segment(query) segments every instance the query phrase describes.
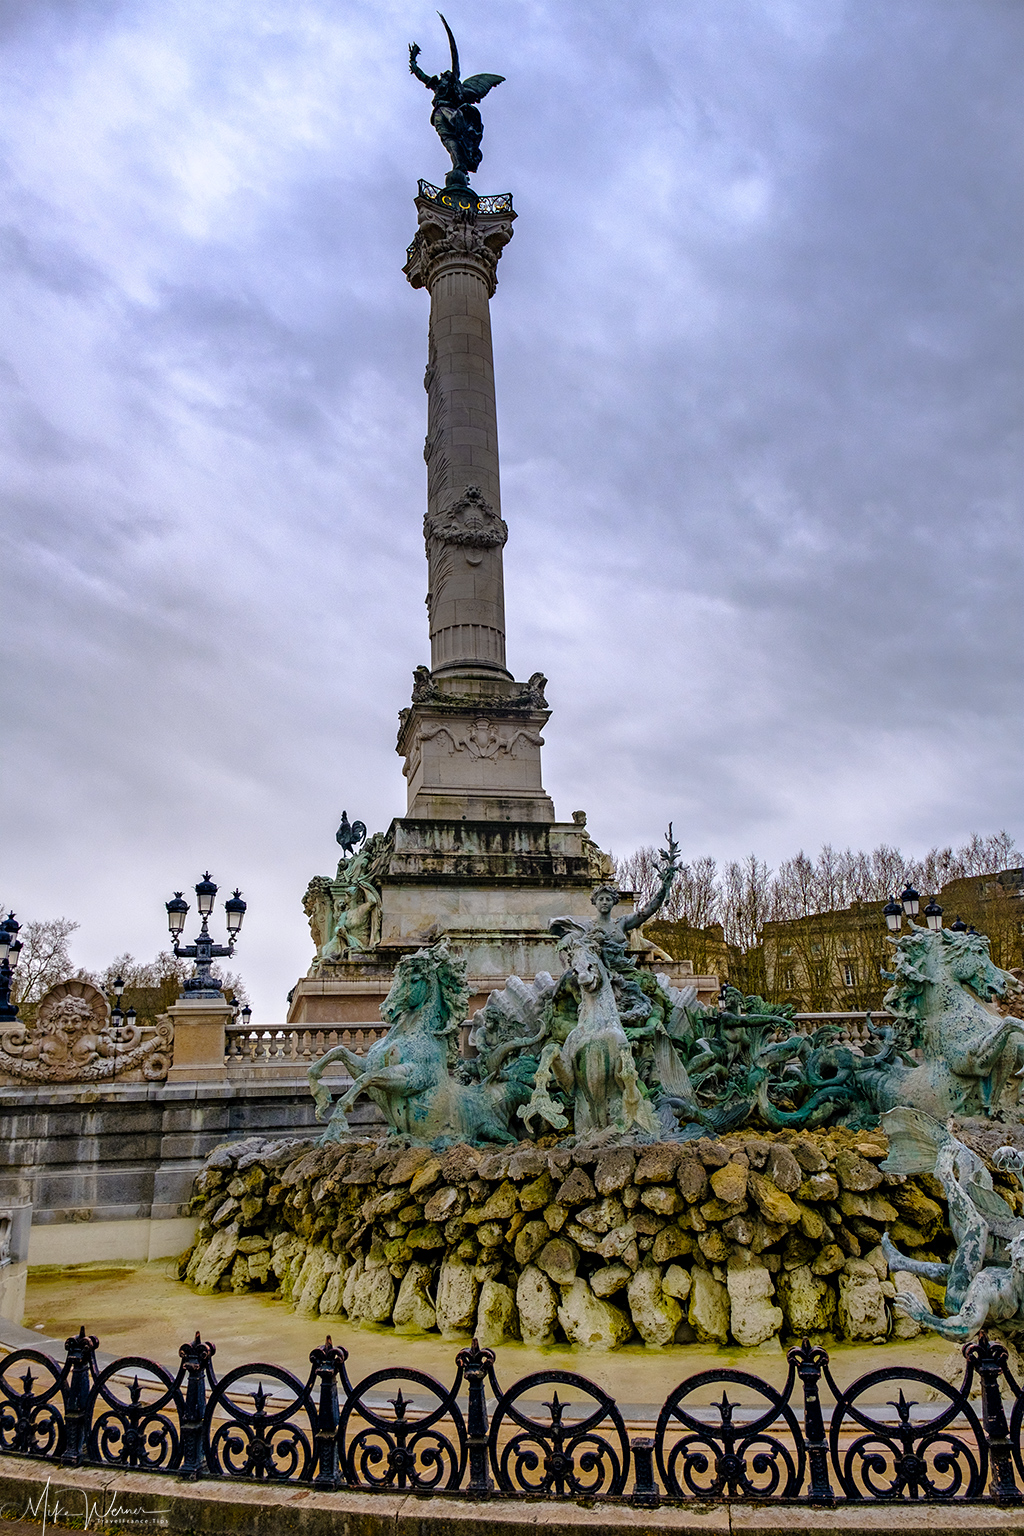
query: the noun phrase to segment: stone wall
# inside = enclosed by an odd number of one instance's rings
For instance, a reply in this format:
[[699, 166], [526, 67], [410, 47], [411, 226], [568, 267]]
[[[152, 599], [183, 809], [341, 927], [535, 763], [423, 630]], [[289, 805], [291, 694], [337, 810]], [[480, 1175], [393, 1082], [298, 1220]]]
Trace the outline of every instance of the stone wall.
[[[895, 1293], [878, 1243], [887, 1227], [896, 1246], [921, 1258], [944, 1260], [953, 1252], [940, 1185], [927, 1174], [910, 1179], [879, 1170], [888, 1146], [881, 1133], [834, 1131], [799, 1134], [738, 1132], [717, 1140], [604, 1149], [522, 1146], [491, 1153], [459, 1145], [440, 1153], [365, 1140], [318, 1148], [307, 1141], [268, 1145], [255, 1138], [216, 1150], [198, 1179], [191, 1209], [199, 1217], [197, 1244], [182, 1260], [181, 1275], [200, 1292], [277, 1290], [304, 1315], [338, 1316], [456, 1339], [472, 1333], [490, 1346], [516, 1337], [536, 1346], [567, 1342], [608, 1349], [636, 1339], [652, 1345], [695, 1341], [778, 1347], [779, 1336], [802, 1335], [865, 1339], [914, 1336], [919, 1325], [891, 1315], [887, 1303]], [[898, 1288], [922, 1294], [922, 1282], [903, 1273]]]
[[[191, 1240], [195, 1221], [181, 1219], [196, 1177], [210, 1151], [227, 1138], [244, 1136], [258, 1130], [265, 1139], [317, 1134], [312, 1103], [304, 1073], [296, 1082], [181, 1083], [113, 1083], [0, 1088], [0, 1202], [24, 1203], [33, 1207], [29, 1264], [48, 1265], [107, 1259], [145, 1259], [176, 1254]], [[365, 1135], [379, 1116], [373, 1105], [361, 1105], [355, 1112]]]

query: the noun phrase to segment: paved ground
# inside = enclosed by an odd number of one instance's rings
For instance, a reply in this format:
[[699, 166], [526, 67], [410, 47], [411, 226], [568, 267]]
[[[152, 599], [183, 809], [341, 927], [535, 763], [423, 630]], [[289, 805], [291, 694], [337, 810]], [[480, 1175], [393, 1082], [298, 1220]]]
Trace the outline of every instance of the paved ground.
[[[299, 1318], [282, 1301], [256, 1295], [198, 1296], [175, 1279], [171, 1261], [142, 1264], [88, 1265], [72, 1276], [29, 1277], [25, 1326], [59, 1345], [82, 1324], [100, 1339], [102, 1351], [112, 1355], [139, 1353], [176, 1369], [178, 1346], [198, 1332], [217, 1345], [216, 1370], [222, 1374], [233, 1366], [262, 1360], [287, 1367], [305, 1378], [309, 1353], [329, 1329], [335, 1342], [348, 1348], [351, 1378], [389, 1366], [413, 1367], [450, 1381], [459, 1342], [443, 1341], [436, 1335], [404, 1336], [386, 1327], [358, 1327], [342, 1321]], [[504, 1386], [534, 1371], [557, 1367], [586, 1374], [625, 1406], [634, 1406], [629, 1418], [647, 1418], [641, 1408], [659, 1404], [682, 1379], [718, 1365], [741, 1368], [781, 1387], [787, 1370], [784, 1350], [708, 1349], [697, 1344], [650, 1350], [639, 1343], [611, 1353], [597, 1353], [573, 1347], [539, 1350], [510, 1342], [498, 1351], [497, 1374]], [[882, 1366], [918, 1366], [943, 1374], [954, 1361], [962, 1363], [958, 1350], [933, 1334], [913, 1341], [883, 1345], [837, 1345], [832, 1353], [832, 1371], [840, 1386]], [[885, 1401], [892, 1388], [881, 1387], [878, 1401]]]

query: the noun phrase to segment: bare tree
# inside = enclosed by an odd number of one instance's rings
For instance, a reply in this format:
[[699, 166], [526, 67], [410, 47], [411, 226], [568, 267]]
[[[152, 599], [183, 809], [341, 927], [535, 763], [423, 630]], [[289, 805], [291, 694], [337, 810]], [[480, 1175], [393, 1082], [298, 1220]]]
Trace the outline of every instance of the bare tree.
[[13, 992], [22, 1018], [30, 1021], [40, 1000], [52, 986], [84, 973], [77, 970], [70, 956], [68, 945], [72, 935], [80, 925], [71, 919], [61, 918], [31, 921], [23, 925], [18, 936], [23, 945], [16, 971]]

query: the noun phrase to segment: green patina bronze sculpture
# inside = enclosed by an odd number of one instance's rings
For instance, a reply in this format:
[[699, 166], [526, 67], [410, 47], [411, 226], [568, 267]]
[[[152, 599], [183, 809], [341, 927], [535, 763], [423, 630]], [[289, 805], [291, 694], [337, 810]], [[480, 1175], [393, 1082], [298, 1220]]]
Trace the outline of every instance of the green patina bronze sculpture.
[[441, 19], [449, 38], [451, 54], [451, 69], [443, 71], [437, 76], [429, 76], [418, 67], [419, 45], [413, 42], [409, 49], [409, 71], [434, 93], [431, 122], [452, 160], [453, 169], [445, 178], [448, 187], [468, 187], [468, 173], [478, 169], [482, 159], [483, 122], [476, 105], [494, 87], [502, 83], [505, 77], [484, 73], [461, 79], [457, 44], [443, 14]]
[[[701, 1007], [692, 988], [680, 991], [628, 949], [630, 934], [663, 903], [676, 872], [677, 850], [670, 827], [656, 895], [639, 912], [613, 918], [620, 893], [606, 884], [594, 891], [595, 918], [559, 917], [550, 922], [564, 970], [557, 980], [542, 972], [530, 984], [513, 977], [467, 1022], [464, 963], [441, 944], [400, 960], [382, 1013], [390, 1032], [362, 1058], [338, 1046], [309, 1071], [322, 1117], [331, 1104], [320, 1074], [331, 1061], [344, 1061], [355, 1080], [335, 1110], [327, 1140], [347, 1133], [346, 1110], [364, 1093], [380, 1106], [392, 1131], [422, 1142], [443, 1144], [459, 1138], [510, 1143], [525, 1133], [677, 1140], [725, 1131], [753, 1119], [772, 1129], [876, 1125], [879, 1115], [900, 1105], [943, 1121], [950, 1115], [1017, 1115], [1024, 1057], [1024, 1020], [995, 1014], [987, 1005], [1020, 989], [1014, 977], [993, 965], [984, 935], [914, 928], [897, 942], [887, 1004], [895, 1022], [870, 1029], [865, 1048], [839, 1041], [834, 1024], [806, 1034], [798, 1029], [789, 1009], [725, 986], [716, 1009]], [[322, 934], [320, 964], [329, 964], [336, 950], [373, 948], [377, 910], [373, 871], [380, 833], [307, 898]], [[469, 1055], [458, 1050], [458, 1031], [469, 1022]], [[330, 898], [333, 927], [316, 904]]]

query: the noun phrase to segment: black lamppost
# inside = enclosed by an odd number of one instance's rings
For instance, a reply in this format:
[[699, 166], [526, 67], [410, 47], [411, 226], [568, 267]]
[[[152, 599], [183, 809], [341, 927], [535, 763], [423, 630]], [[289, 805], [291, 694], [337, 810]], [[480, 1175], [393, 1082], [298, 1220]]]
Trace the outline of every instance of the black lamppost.
[[0, 924], [0, 1020], [12, 1020], [18, 1018], [18, 1006], [12, 1003], [10, 995], [13, 982], [13, 973], [17, 965], [23, 943], [16, 938], [20, 927], [12, 911]]
[[207, 872], [195, 888], [198, 913], [202, 920], [201, 929], [193, 945], [179, 945], [178, 940], [184, 928], [189, 906], [179, 890], [166, 905], [169, 930], [173, 940], [173, 951], [176, 957], [194, 959], [196, 971], [184, 983], [184, 994], [201, 997], [218, 998], [222, 991], [221, 984], [211, 973], [211, 962], [215, 959], [231, 957], [247, 906], [238, 889], [224, 904], [229, 941], [226, 946], [216, 945], [208, 933], [208, 920], [212, 912], [218, 888]]
[[123, 1024], [130, 1027], [135, 1024], [137, 1015], [135, 1008], [129, 1008], [126, 1013], [122, 1012], [121, 1005], [125, 983], [123, 978], [119, 975], [111, 983], [110, 994], [113, 1000], [111, 1011], [111, 1025], [117, 1029]]
[[[883, 907], [883, 915], [890, 933], [895, 934], [900, 933], [904, 916], [914, 919], [920, 911], [920, 894], [909, 882], [898, 898], [894, 897]], [[925, 908], [923, 914], [930, 930], [937, 931], [941, 929], [943, 908], [937, 904], [933, 898]]]
[[939, 931], [942, 927], [943, 908], [933, 898], [924, 909], [924, 913], [929, 929], [933, 931]]

